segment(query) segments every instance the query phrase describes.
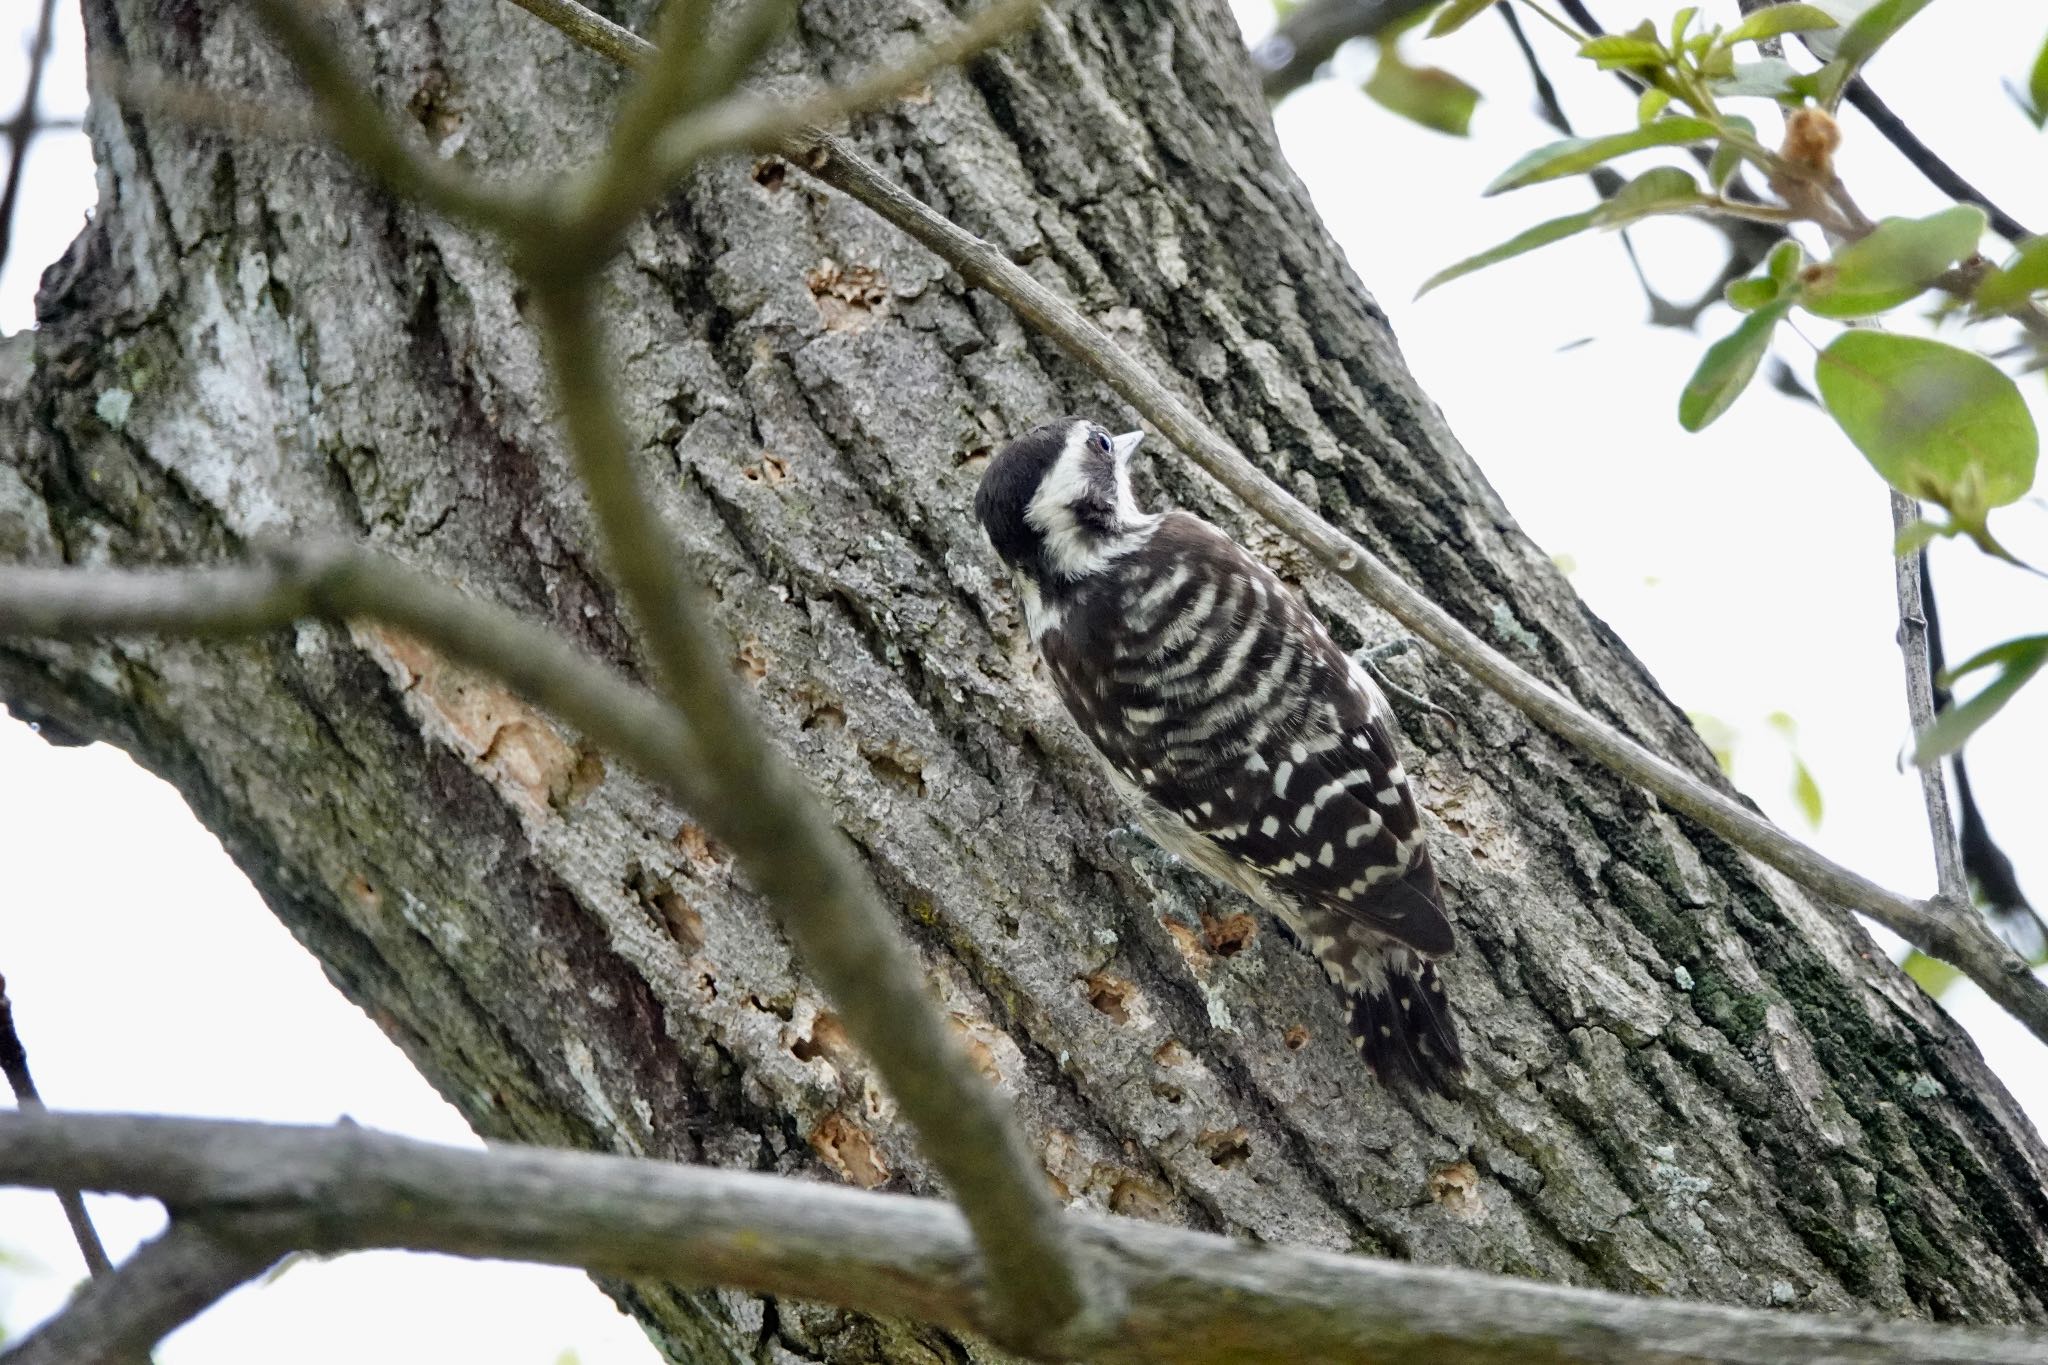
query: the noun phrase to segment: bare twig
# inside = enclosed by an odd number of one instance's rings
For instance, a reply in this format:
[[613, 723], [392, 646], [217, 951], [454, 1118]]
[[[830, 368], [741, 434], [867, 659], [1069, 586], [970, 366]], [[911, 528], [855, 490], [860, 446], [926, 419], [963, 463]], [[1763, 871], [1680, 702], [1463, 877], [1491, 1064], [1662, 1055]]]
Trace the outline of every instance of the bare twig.
[[54, 1318], [5, 1351], [5, 1365], [147, 1365], [150, 1351], [161, 1339], [261, 1273], [281, 1255], [280, 1249], [268, 1243], [248, 1243], [223, 1237], [207, 1226], [180, 1218], [160, 1236], [140, 1248], [112, 1274], [92, 1281]]
[[[1959, 748], [1948, 757], [1955, 776], [1963, 869], [1983, 910], [2023, 954], [2038, 962], [2048, 943], [2048, 926], [2020, 888], [2013, 862], [1994, 839], [1976, 801], [1969, 780], [1965, 748]], [[1928, 555], [1923, 550], [1919, 565], [1920, 605], [1927, 624], [1926, 639], [1929, 666], [1933, 676], [1933, 700], [1937, 717], [1953, 704], [1953, 696], [1942, 680], [1946, 666], [1937, 601]]]
[[[1976, 921], [1960, 921], [1921, 901], [1884, 888], [1796, 840], [1729, 796], [1603, 724], [1513, 664], [1405, 582], [1377, 557], [1333, 528], [1243, 457], [1155, 376], [1084, 315], [993, 246], [918, 201], [840, 139], [800, 134], [782, 144], [793, 163], [856, 199], [953, 266], [970, 285], [986, 289], [1109, 385], [1211, 475], [1379, 606], [1545, 728], [1800, 884], [1883, 924], [1915, 946], [1960, 968], [2037, 1036], [2048, 1041], [2048, 987], [2033, 978], [2025, 962]], [[518, 0], [545, 18], [573, 6], [573, 0]]]
[[[1929, 642], [1928, 622], [1922, 602], [1922, 548], [1894, 558], [1894, 571], [1899, 620], [1898, 643], [1904, 657], [1907, 701], [1912, 733], [1917, 737], [1933, 725], [1937, 714]], [[1918, 765], [1937, 873], [1938, 896], [1954, 914], [1972, 914], [1967, 880], [1941, 762]], [[1890, 499], [1895, 534], [1901, 534], [1920, 519], [1917, 504], [1902, 493], [1892, 489]]]
[[828, 813], [736, 696], [729, 670], [700, 614], [697, 585], [685, 580], [675, 549], [636, 476], [607, 376], [606, 345], [586, 290], [540, 294], [544, 341], [563, 396], [564, 421], [617, 578], [648, 640], [669, 695], [702, 741], [707, 798], [695, 808], [700, 820], [734, 853], [808, 967], [830, 993], [847, 1027], [914, 1123], [928, 1153], [965, 1211], [985, 1252], [1006, 1341], [1030, 1342], [1057, 1331], [1080, 1312], [1086, 1296], [1066, 1249], [1049, 1189], [1000, 1098], [976, 1071], [930, 1001], [916, 958]]
[[[270, 1245], [331, 1252], [382, 1246], [530, 1260], [806, 1299], [981, 1334], [989, 1329], [969, 1228], [950, 1204], [778, 1177], [611, 1156], [503, 1145], [480, 1151], [442, 1147], [349, 1127], [312, 1128], [102, 1115], [0, 1115], [0, 1184], [80, 1179], [94, 1188], [160, 1198], [182, 1209], [231, 1208]], [[1505, 1365], [1532, 1360], [1639, 1365], [1802, 1361], [1802, 1365], [1901, 1365], [1908, 1362], [2032, 1365], [2048, 1346], [2043, 1337], [1859, 1315], [1835, 1317], [1735, 1308], [1548, 1285], [1521, 1278], [1243, 1242], [1127, 1218], [1064, 1214], [1107, 1308], [1090, 1333], [1069, 1343], [1085, 1359], [1202, 1365], [1356, 1361]]]
[[[1044, 1274], [1030, 1259], [1057, 1230], [1055, 1209], [994, 1092], [973, 1072], [923, 992], [915, 961], [838, 831], [730, 692], [722, 659], [710, 653], [706, 629], [692, 620], [688, 639], [666, 665], [684, 681], [677, 689], [706, 738], [701, 742], [668, 705], [582, 654], [551, 630], [463, 594], [381, 556], [341, 547], [300, 546], [261, 565], [175, 571], [102, 571], [0, 566], [0, 634], [82, 639], [134, 631], [222, 637], [266, 632], [306, 616], [380, 621], [415, 635], [460, 663], [490, 673], [664, 786], [735, 852], [809, 967], [832, 995], [849, 1029], [910, 1117], [950, 1188], [981, 1203], [976, 1230], [1004, 1238], [990, 1258], [994, 1273]], [[692, 612], [697, 587], [677, 580], [678, 611]], [[1044, 1286], [1034, 1279], [1025, 1297], [1051, 1315]], [[1065, 1320], [1045, 1317], [1047, 1331]], [[667, 541], [657, 528], [656, 554]]]
[[35, 135], [44, 126], [38, 122], [37, 108], [42, 81], [51, 50], [56, 0], [42, 0], [35, 32], [28, 55], [28, 69], [21, 105], [6, 127], [9, 146], [8, 163], [4, 184], [0, 184], [0, 265], [4, 265], [10, 250], [13, 223], [29, 147]]
[[[43, 1106], [30, 1069], [26, 1049], [15, 1023], [4, 977], [0, 977], [0, 1074], [4, 1074], [19, 1106], [25, 1111], [41, 1110]], [[112, 1267], [78, 1188], [58, 1186], [54, 1188], [89, 1274], [96, 1277], [106, 1274]]]
[[[592, 282], [623, 227], [705, 155], [879, 99], [996, 40], [1036, 12], [1036, 0], [1003, 0], [897, 69], [794, 106], [768, 106], [748, 96], [713, 97], [738, 80], [705, 65], [706, 6], [671, 5], [662, 46], [627, 102], [627, 115], [593, 173], [575, 184], [524, 197], [483, 189], [406, 148], [320, 27], [289, 0], [258, 0], [260, 12], [300, 67], [341, 145], [397, 191], [477, 223], [504, 239], [537, 304], [542, 348], [557, 389], [565, 431], [608, 563], [648, 647], [661, 690], [685, 722], [693, 769], [676, 793], [735, 856], [915, 1128], [940, 1175], [960, 1202], [984, 1252], [991, 1314], [1002, 1341], [1019, 1347], [1055, 1341], [1083, 1312], [1088, 1295], [1064, 1244], [1056, 1205], [1004, 1102], [978, 1073], [926, 993], [919, 961], [828, 812], [764, 733], [735, 690], [724, 646], [705, 622], [698, 591], [640, 479], [613, 390], [606, 335], [593, 303]], [[771, 42], [775, 11], [756, 10], [726, 51], [750, 55]]]
[[261, 0], [258, 7], [264, 20], [309, 85], [335, 143], [362, 168], [398, 196], [414, 199], [448, 216], [489, 229], [516, 235], [541, 218], [538, 202], [531, 194], [486, 186], [455, 163], [425, 154], [399, 135], [368, 90], [347, 65], [327, 29], [323, 6], [294, 3], [289, 0]]

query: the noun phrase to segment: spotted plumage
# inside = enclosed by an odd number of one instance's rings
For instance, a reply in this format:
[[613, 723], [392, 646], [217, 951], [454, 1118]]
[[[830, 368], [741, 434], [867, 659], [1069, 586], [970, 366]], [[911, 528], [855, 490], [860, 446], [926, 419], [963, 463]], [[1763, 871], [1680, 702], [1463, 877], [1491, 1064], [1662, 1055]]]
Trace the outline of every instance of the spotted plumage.
[[1377, 686], [1278, 577], [1218, 530], [1189, 513], [1145, 513], [1132, 497], [1127, 468], [1140, 434], [1118, 437], [1077, 417], [1042, 425], [1009, 445], [990, 463], [977, 498], [977, 513], [997, 551], [1016, 574], [1031, 631], [1066, 707], [1161, 846], [1270, 909], [1292, 937], [1315, 955], [1345, 1003], [1349, 1033], [1379, 1074], [1447, 1091], [1464, 1063], [1433, 960], [1452, 951], [1454, 941], [1408, 779], [1395, 752], [1387, 703]]

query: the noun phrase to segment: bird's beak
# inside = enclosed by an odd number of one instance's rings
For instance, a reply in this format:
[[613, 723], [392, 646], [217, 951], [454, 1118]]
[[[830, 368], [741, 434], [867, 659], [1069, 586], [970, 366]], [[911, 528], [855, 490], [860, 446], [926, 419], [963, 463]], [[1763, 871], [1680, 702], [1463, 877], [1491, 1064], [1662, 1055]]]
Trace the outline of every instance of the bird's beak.
[[1126, 464], [1135, 453], [1145, 438], [1145, 433], [1141, 430], [1135, 430], [1112, 438], [1112, 452], [1115, 459], [1120, 465]]

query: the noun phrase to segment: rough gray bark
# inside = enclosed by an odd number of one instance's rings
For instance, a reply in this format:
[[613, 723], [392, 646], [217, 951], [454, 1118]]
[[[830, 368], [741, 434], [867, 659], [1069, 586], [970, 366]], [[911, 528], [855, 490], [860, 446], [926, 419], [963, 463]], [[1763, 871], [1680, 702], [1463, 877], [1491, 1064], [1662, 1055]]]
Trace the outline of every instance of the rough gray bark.
[[[914, 930], [961, 1034], [1016, 1101], [1057, 1189], [1078, 1205], [1262, 1238], [1700, 1299], [1988, 1321], [2048, 1320], [2048, 1155], [1964, 1036], [1846, 918], [1693, 831], [1434, 661], [1407, 656], [1396, 676], [1458, 714], [1457, 729], [1406, 712], [1407, 741], [1463, 944], [1447, 976], [1476, 1065], [1467, 1099], [1414, 1102], [1375, 1086], [1351, 1054], [1316, 969], [1219, 892], [1105, 838], [1122, 817], [1032, 664], [1013, 598], [967, 509], [986, 451], [1051, 412], [1115, 408], [1089, 378], [856, 204], [773, 162], [712, 166], [640, 231], [608, 279], [628, 416], [773, 730], [819, 784]], [[0, 647], [0, 694], [16, 712], [123, 745], [179, 785], [299, 937], [483, 1134], [927, 1188], [910, 1139], [720, 851], [648, 787], [501, 691], [385, 634], [309, 627], [261, 646]], [[0, 360], [0, 556], [113, 563], [217, 559], [262, 536], [340, 529], [552, 621], [598, 653], [630, 665], [635, 650], [594, 561], [519, 295], [476, 237], [372, 193], [329, 152], [226, 138], [101, 106], [93, 116], [104, 198], [90, 228], [44, 283], [41, 330]], [[1709, 774], [1713, 764], [1679, 714], [1520, 532], [1404, 369], [1391, 335], [1279, 156], [1227, 8], [1218, 0], [1062, 7], [1038, 34], [853, 130], [891, 175], [1031, 266], [1173, 372], [1250, 454], [1492, 639], [1631, 734]], [[614, 71], [508, 5], [394, 0], [354, 36], [357, 60], [439, 146], [506, 175], [574, 165], [600, 135], [619, 88]], [[931, 1330], [743, 1296], [613, 1284], [677, 1359], [953, 1357], [978, 1350]], [[224, 0], [87, 0], [95, 51], [278, 103], [299, 97], [245, 12]], [[779, 67], [792, 82], [861, 71], [948, 21], [933, 0], [811, 0]], [[1387, 626], [1165, 452], [1151, 461], [1158, 496], [1207, 513], [1299, 577], [1345, 641], [1383, 639]]]

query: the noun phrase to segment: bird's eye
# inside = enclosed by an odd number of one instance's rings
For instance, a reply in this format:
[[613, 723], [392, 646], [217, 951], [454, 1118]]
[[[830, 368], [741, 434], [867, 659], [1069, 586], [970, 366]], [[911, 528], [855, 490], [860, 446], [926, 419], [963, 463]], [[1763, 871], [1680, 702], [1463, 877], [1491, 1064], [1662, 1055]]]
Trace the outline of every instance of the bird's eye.
[[1097, 430], [1091, 436], [1089, 440], [1090, 447], [1099, 454], [1107, 455], [1111, 453], [1113, 443], [1105, 431]]

